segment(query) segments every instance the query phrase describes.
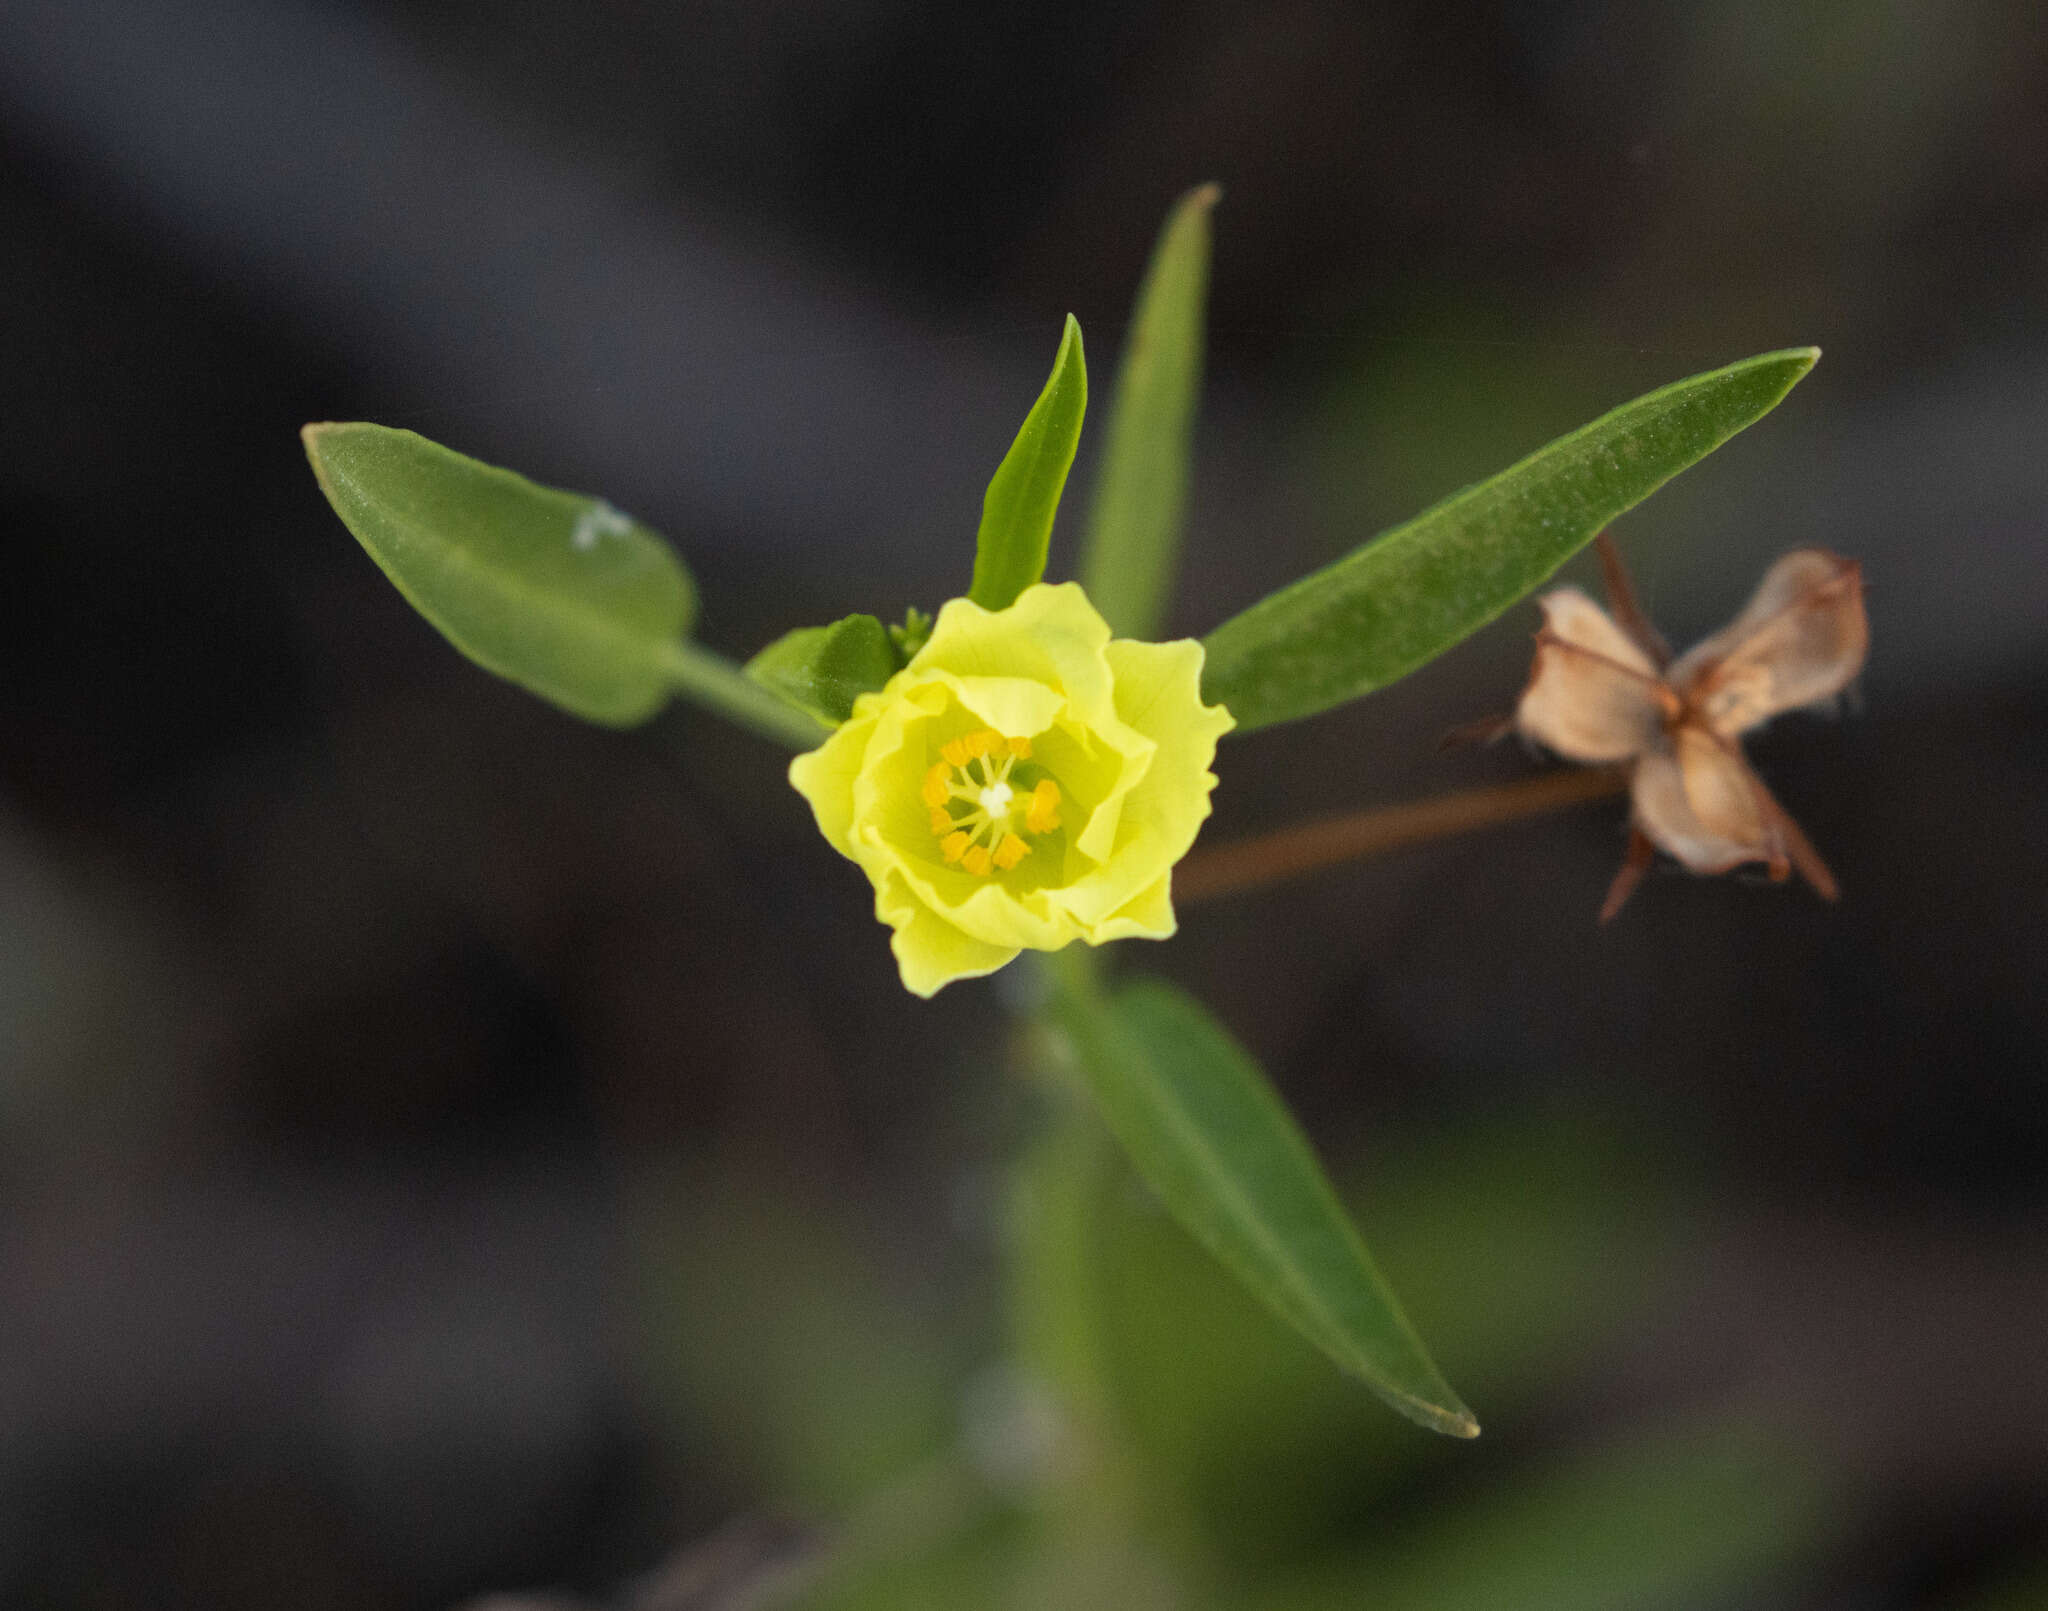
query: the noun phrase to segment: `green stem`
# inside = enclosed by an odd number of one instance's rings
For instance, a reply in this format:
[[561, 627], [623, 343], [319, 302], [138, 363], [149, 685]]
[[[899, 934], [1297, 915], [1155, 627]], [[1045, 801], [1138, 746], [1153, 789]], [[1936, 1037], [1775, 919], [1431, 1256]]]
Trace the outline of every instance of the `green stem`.
[[1093, 949], [1078, 943], [1033, 959], [1041, 974], [1046, 995], [1030, 1043], [1042, 1097], [1040, 1128], [1016, 1163], [1013, 1176], [1012, 1336], [1021, 1364], [1058, 1398], [1081, 1432], [1084, 1445], [1098, 1448], [1108, 1427], [1112, 1397], [1102, 1353], [1098, 1292], [1100, 1246], [1096, 1228], [1102, 1197], [1118, 1179], [1114, 1149], [1075, 1070], [1068, 1066], [1065, 1036], [1053, 1027], [1058, 1002], [1078, 996], [1092, 999], [1100, 992], [1100, 959]]
[[828, 735], [831, 729], [752, 680], [734, 663], [689, 641], [677, 640], [664, 647], [662, 668], [676, 692], [757, 735], [799, 750], [812, 750]]
[[[1133, 1611], [1169, 1611], [1189, 1604], [1206, 1570], [1199, 1538], [1186, 1515], [1149, 1481], [1122, 1421], [1105, 1315], [1104, 1211], [1128, 1180], [1118, 1152], [1073, 1070], [1063, 1065], [1065, 1039], [1042, 1009], [1028, 1043], [1043, 1096], [1042, 1126], [1013, 1165], [1007, 1293], [1013, 1354], [1026, 1377], [1051, 1398], [1059, 1430], [1040, 1504], [1071, 1589], [1061, 1604], [1119, 1604]], [[1100, 992], [1101, 956], [1079, 943], [1037, 960], [1051, 1000]]]
[[1096, 1464], [1110, 1398], [1101, 1352], [1095, 1240], [1091, 1233], [1099, 1196], [1113, 1178], [1109, 1138], [1091, 1113], [1068, 1091], [1049, 1092], [1040, 1130], [1014, 1165], [1012, 1208], [1014, 1235], [1009, 1286], [1013, 1345], [1020, 1365], [1037, 1384], [1054, 1395], [1080, 1465]]

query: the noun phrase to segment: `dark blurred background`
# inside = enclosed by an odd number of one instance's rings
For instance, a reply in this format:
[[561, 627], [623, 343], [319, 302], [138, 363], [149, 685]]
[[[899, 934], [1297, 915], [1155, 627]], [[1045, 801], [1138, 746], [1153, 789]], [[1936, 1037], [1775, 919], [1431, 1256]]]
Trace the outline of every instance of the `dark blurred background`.
[[[1454, 1447], [1407, 1428], [1246, 1309], [1135, 1190], [1120, 1196], [1102, 1255], [1137, 1447], [1206, 1536], [1223, 1604], [1477, 1607], [2011, 1608], [2048, 1605], [2048, 920], [2048, 22], [2036, 0], [947, 5], [927, 0], [4, 0], [0, 21], [0, 1602], [26, 1607], [431, 1608], [527, 1587], [604, 1597], [736, 1516], [843, 1519], [955, 1450], [993, 1491], [1012, 1447], [994, 1269], [999, 1169], [1023, 1126], [1001, 981], [905, 997], [860, 877], [819, 842], [772, 749], [683, 708], [625, 736], [583, 727], [468, 665], [407, 608], [320, 501], [294, 435], [304, 420], [372, 418], [612, 500], [674, 538], [704, 586], [703, 638], [736, 656], [792, 626], [961, 592], [982, 490], [1075, 311], [1106, 399], [1131, 295], [1166, 207], [1192, 183], [1219, 180], [1210, 366], [1179, 628], [1192, 634], [1470, 480], [1652, 386], [1767, 348], [1813, 341], [1827, 357], [1779, 411], [1616, 527], [1653, 615], [1682, 644], [1725, 622], [1779, 551], [1819, 543], [1865, 561], [1875, 651], [1845, 719], [1786, 718], [1752, 747], [1761, 770], [1835, 866], [1845, 899], [1666, 872], [1608, 929], [1592, 919], [1623, 838], [1614, 802], [1184, 910], [1178, 941], [1121, 958], [1194, 986], [1266, 1062], [1357, 1194], [1366, 1233], [1489, 1435]], [[1527, 668], [1528, 606], [1407, 683], [1329, 717], [1228, 745], [1208, 842], [1532, 771], [1515, 748], [1439, 756], [1443, 729], [1509, 704]], [[1012, 1556], [924, 1519], [960, 1576], [872, 1589], [874, 1606], [1063, 1603], [993, 1589]]]

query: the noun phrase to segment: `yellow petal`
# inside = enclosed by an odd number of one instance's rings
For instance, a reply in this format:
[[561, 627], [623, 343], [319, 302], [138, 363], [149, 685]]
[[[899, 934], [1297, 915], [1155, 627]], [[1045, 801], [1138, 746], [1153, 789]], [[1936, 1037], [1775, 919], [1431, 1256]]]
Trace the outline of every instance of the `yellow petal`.
[[1118, 710], [1128, 724], [1157, 746], [1146, 770], [1133, 792], [1129, 811], [1137, 813], [1160, 837], [1162, 852], [1173, 862], [1186, 853], [1207, 816], [1216, 779], [1209, 770], [1217, 741], [1237, 724], [1225, 707], [1203, 704], [1199, 687], [1204, 659], [1202, 646], [1191, 639], [1159, 644], [1123, 641], [1111, 644], [1108, 657], [1115, 673]]
[[[1031, 679], [1008, 677], [957, 677], [950, 673], [938, 673], [934, 680], [952, 691], [964, 711], [982, 722], [997, 724], [1008, 731], [1037, 735], [1060, 715], [1066, 702], [1057, 689]], [[991, 752], [1002, 738], [991, 729], [983, 731], [991, 742], [985, 750], [976, 744], [985, 734], [976, 734], [960, 741], [970, 757]]]
[[945, 985], [958, 979], [985, 976], [1015, 959], [1020, 947], [995, 945], [967, 935], [930, 910], [920, 908], [892, 935], [891, 944], [905, 989], [927, 999]]
[[[964, 678], [991, 677], [1020, 678], [1062, 691], [1090, 722], [1108, 707], [1111, 681], [1101, 655], [1110, 638], [1110, 630], [1076, 583], [1053, 586], [1038, 584], [1026, 589], [1008, 609], [993, 613], [963, 598], [942, 606], [929, 639], [913, 664], [922, 671], [945, 671]], [[1032, 737], [1036, 730], [1006, 728]], [[993, 716], [989, 725], [1002, 726]]]
[[792, 786], [808, 801], [823, 837], [844, 855], [853, 855], [851, 835], [855, 814], [853, 787], [868, 762], [868, 752], [877, 727], [875, 715], [858, 713], [833, 732], [817, 749], [793, 758], [788, 773]]
[[1177, 922], [1171, 903], [1170, 874], [1164, 874], [1094, 926], [1096, 943], [1125, 938], [1166, 939], [1176, 932]]

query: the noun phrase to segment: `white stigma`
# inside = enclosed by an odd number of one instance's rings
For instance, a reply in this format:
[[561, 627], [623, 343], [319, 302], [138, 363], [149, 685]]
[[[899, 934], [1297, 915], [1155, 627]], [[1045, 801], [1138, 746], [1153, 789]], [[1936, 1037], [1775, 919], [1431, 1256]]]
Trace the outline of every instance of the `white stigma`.
[[1012, 787], [1006, 782], [999, 781], [982, 789], [977, 798], [981, 809], [986, 812], [993, 822], [1000, 823], [1007, 818], [1014, 795]]

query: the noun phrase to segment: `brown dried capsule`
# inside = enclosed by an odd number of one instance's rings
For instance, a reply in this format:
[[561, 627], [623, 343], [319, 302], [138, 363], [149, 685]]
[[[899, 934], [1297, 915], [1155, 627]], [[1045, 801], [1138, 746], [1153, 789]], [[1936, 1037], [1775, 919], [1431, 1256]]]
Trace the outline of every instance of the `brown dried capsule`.
[[1833, 876], [1803, 833], [1750, 769], [1739, 736], [1779, 713], [1831, 699], [1860, 672], [1869, 643], [1859, 564], [1819, 549], [1793, 551], [1773, 564], [1749, 603], [1730, 625], [1674, 661], [1638, 607], [1617, 553], [1604, 534], [1598, 539], [1612, 615], [1575, 587], [1555, 589], [1537, 600], [1545, 615], [1530, 679], [1511, 722], [1515, 730], [1571, 761], [1631, 766], [1632, 831], [1628, 853], [1602, 907], [1602, 922], [1615, 915], [1647, 869], [1654, 846], [1698, 873], [1716, 873], [1759, 861], [1780, 881], [1794, 868], [1827, 900], [1838, 894]]

